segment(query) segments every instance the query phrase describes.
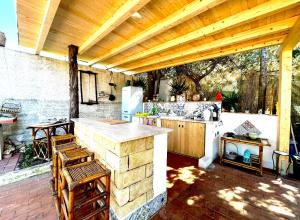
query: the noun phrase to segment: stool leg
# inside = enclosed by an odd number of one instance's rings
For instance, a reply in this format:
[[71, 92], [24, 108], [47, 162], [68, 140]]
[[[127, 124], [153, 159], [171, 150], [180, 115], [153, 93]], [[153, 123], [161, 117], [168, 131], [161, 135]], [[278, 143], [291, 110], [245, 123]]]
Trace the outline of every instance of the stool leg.
[[[62, 190], [65, 189], [66, 185], [65, 179], [62, 173], [59, 173], [59, 176], [61, 176], [61, 186], [59, 186], [59, 195], [63, 194], [62, 193]], [[60, 220], [62, 220], [66, 219], [64, 215], [64, 213], [61, 209], [61, 208], [63, 205], [65, 201], [63, 201], [63, 198], [58, 200], [59, 204], [59, 210], [60, 216]]]
[[[93, 181], [92, 184], [93, 190], [96, 190], [97, 186], [96, 181]], [[96, 201], [94, 201], [92, 205], [93, 207], [93, 211], [96, 211]], [[92, 194], [92, 198], [94, 196], [96, 196], [96, 194], [94, 191]], [[94, 217], [91, 219], [96, 220], [96, 216], [92, 216]]]
[[73, 220], [74, 218], [74, 192], [75, 191], [71, 190], [69, 192], [69, 203], [68, 218], [69, 220]]
[[57, 165], [58, 167], [57, 160], [57, 155], [53, 155], [53, 161], [54, 177], [54, 187], [56, 194], [58, 191], [58, 174]]
[[279, 159], [280, 155], [276, 155], [276, 178], [278, 178], [279, 174]]
[[273, 167], [274, 172], [276, 170], [274, 160], [274, 156], [275, 152], [273, 151], [272, 157]]
[[109, 220], [109, 216], [110, 202], [110, 175], [107, 175], [106, 178], [106, 189], [107, 195], [105, 203], [107, 204], [105, 204], [107, 207], [105, 211], [105, 220]]
[[[58, 190], [57, 194], [58, 208], [60, 214], [61, 212], [61, 197], [62, 189], [66, 188], [65, 187], [64, 177], [62, 175], [64, 174], [61, 174], [61, 160], [58, 158], [57, 157], [58, 163], [57, 172], [58, 174], [56, 180], [57, 180], [57, 184]], [[59, 178], [61, 181], [61, 186], [59, 186]]]
[[289, 168], [292, 162], [292, 159], [289, 155], [289, 162], [288, 166], [286, 170], [286, 176], [288, 176], [289, 172]]

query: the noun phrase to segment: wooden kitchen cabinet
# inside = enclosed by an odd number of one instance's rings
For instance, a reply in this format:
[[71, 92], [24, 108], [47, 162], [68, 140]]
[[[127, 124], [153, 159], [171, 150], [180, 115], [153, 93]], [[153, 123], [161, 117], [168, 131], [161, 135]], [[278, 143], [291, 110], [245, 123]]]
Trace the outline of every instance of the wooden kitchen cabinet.
[[193, 157], [200, 158], [204, 156], [205, 136], [205, 124], [197, 122], [188, 122], [184, 121], [168, 120], [164, 119], [162, 122], [162, 127], [170, 128], [174, 131], [168, 134], [168, 151], [185, 155]]
[[173, 120], [161, 120], [161, 126], [166, 128], [170, 128], [174, 130], [173, 131], [168, 133], [168, 151], [171, 152], [176, 152], [180, 149], [177, 148], [177, 144], [179, 141], [179, 132], [178, 125], [177, 121]]

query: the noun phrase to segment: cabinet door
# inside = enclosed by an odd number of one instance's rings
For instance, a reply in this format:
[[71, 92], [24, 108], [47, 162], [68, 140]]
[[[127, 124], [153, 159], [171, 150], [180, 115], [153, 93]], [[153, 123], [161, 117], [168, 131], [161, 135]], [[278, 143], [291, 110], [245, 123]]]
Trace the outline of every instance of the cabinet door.
[[181, 145], [180, 149], [182, 154], [198, 158], [200, 158], [204, 156], [205, 142], [205, 124], [194, 122], [181, 122], [180, 139], [181, 137], [180, 145]]
[[172, 120], [168, 120], [163, 119], [161, 122], [162, 127], [173, 129], [173, 131], [168, 133], [168, 151], [171, 152], [177, 152], [179, 147], [179, 136], [178, 132], [179, 132], [178, 128], [177, 121]]

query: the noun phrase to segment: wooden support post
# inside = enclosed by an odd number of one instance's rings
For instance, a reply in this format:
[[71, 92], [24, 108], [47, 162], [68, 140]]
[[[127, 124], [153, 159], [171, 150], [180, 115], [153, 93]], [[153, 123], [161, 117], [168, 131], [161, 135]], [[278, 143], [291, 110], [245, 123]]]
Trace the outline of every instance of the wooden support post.
[[[79, 103], [78, 84], [78, 66], [77, 59], [78, 51], [78, 47], [74, 45], [69, 45], [69, 87], [70, 103], [69, 114], [69, 118], [78, 118], [79, 116]], [[70, 132], [74, 134], [74, 125], [73, 122], [70, 126]]]
[[153, 100], [154, 90], [155, 81], [154, 78], [154, 74], [152, 71], [147, 73], [147, 77], [148, 93], [148, 100]]
[[[280, 66], [279, 79], [278, 110], [279, 114], [278, 119], [278, 144], [279, 150], [285, 152], [289, 152], [290, 133], [291, 117], [291, 93], [292, 71], [292, 49], [282, 49], [280, 53]], [[283, 168], [287, 168], [288, 164], [288, 158], [281, 157], [280, 160], [279, 166]], [[285, 161], [285, 167], [282, 167], [283, 161]], [[281, 173], [284, 173], [284, 170], [281, 169]]]

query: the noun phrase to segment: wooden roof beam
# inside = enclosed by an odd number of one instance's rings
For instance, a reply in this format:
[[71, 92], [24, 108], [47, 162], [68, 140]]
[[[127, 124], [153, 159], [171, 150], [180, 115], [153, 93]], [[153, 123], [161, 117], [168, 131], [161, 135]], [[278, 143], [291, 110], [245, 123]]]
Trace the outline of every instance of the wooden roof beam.
[[179, 59], [169, 61], [160, 63], [146, 67], [136, 69], [129, 71], [126, 72], [129, 74], [133, 74], [142, 73], [155, 70], [160, 69], [171, 67], [194, 62], [204, 60], [210, 59], [218, 57], [224, 56], [241, 52], [270, 46], [277, 45], [281, 44], [286, 36], [287, 35], [281, 36], [274, 36], [255, 41], [247, 42], [238, 44], [238, 47], [220, 48], [212, 52], [210, 52], [202, 53], [187, 57], [183, 57]]
[[175, 26], [192, 18], [197, 15], [214, 7], [219, 4], [220, 4], [227, 0], [207, 0], [203, 1], [195, 0], [194, 1], [157, 23], [156, 23], [150, 27], [126, 42], [126, 43], [114, 48], [107, 53], [94, 59], [89, 62], [89, 65], [91, 65], [111, 57], [128, 49], [146, 40]]
[[299, 0], [288, 0], [290, 1], [282, 0], [272, 0], [265, 3], [259, 5], [250, 9], [243, 11], [239, 13], [223, 19], [217, 22], [199, 29], [190, 33], [184, 35], [151, 48], [135, 54], [127, 58], [122, 59], [119, 61], [111, 64], [109, 67], [113, 67], [136, 60], [141, 59], [160, 52], [182, 44], [187, 43], [205, 36], [217, 33], [227, 28], [229, 28], [263, 17], [282, 10], [292, 6], [300, 2]]
[[45, 11], [42, 22], [38, 37], [35, 47], [35, 53], [38, 54], [39, 54], [41, 50], [42, 50], [47, 37], [53, 21], [58, 8], [61, 0], [48, 0], [45, 9]]
[[293, 49], [300, 41], [300, 16], [297, 21], [295, 23], [293, 27], [290, 31], [283, 43], [281, 47], [281, 50], [293, 50]]
[[198, 53], [226, 46], [249, 40], [254, 39], [260, 36], [264, 36], [277, 33], [286, 30], [290, 29], [295, 23], [298, 17], [293, 17], [288, 19], [273, 23], [266, 25], [253, 29], [235, 34], [229, 37], [227, 37], [194, 47], [190, 49], [182, 51], [175, 52], [171, 52], [169, 55], [160, 57], [155, 59], [142, 62], [133, 63], [133, 65], [129, 66], [124, 66], [124, 69], [130, 70], [139, 68], [145, 66], [153, 65], [153, 64], [170, 60]]
[[147, 4], [150, 0], [130, 0], [125, 3], [115, 12], [111, 18], [107, 20], [104, 24], [100, 26], [98, 30], [93, 34], [80, 46], [79, 50], [79, 54], [83, 54], [84, 53], [102, 39], [110, 33], [116, 28], [129, 18], [135, 12], [139, 10]]

